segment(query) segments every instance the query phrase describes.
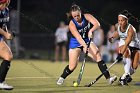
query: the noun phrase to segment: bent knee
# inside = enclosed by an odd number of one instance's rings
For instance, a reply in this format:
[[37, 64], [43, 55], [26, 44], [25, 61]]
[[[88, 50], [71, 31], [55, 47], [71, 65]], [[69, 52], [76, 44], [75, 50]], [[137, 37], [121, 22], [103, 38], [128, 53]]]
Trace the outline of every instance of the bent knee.
[[132, 66], [133, 69], [137, 69], [137, 68], [139, 64], [139, 62], [131, 62], [133, 63]]
[[69, 65], [69, 69], [72, 71], [74, 71], [77, 66], [78, 65]]
[[6, 56], [2, 59], [10, 61], [13, 59], [13, 55], [9, 55], [7, 56]]
[[101, 55], [99, 51], [96, 52], [96, 59], [97, 57], [96, 61], [98, 62], [101, 61], [102, 57], [101, 59]]

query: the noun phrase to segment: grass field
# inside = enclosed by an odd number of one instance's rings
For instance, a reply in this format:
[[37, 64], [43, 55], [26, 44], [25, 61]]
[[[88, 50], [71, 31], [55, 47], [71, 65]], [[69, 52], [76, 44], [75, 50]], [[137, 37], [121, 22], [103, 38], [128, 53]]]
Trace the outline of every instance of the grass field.
[[[81, 83], [79, 87], [73, 87], [72, 85], [73, 81], [76, 81], [78, 76], [81, 64], [82, 63], [80, 63], [75, 71], [66, 79], [64, 84], [61, 86], [56, 85], [56, 82], [58, 78], [62, 72], [64, 68], [68, 63], [64, 63], [58, 62], [54, 63], [44, 60], [13, 60], [10, 71], [9, 72], [7, 78], [7, 83], [14, 86], [14, 90], [9, 91], [1, 90], [0, 89], [0, 93], [140, 93], [140, 86], [136, 86], [135, 83], [140, 82], [140, 69], [137, 69], [137, 71], [133, 76], [133, 81], [128, 85], [130, 86], [125, 86], [123, 87], [118, 85], [118, 81], [117, 81], [112, 85], [108, 85], [108, 84], [104, 77], [103, 77], [98, 81], [91, 87], [82, 87], [86, 84], [87, 84], [93, 80], [100, 74], [101, 74], [97, 66], [97, 64], [93, 63], [86, 63], [86, 65], [85, 69]], [[117, 64], [112, 68], [111, 69], [111, 73], [113, 73], [117, 75], [119, 77], [123, 72], [122, 64], [120, 63], [118, 64]]]

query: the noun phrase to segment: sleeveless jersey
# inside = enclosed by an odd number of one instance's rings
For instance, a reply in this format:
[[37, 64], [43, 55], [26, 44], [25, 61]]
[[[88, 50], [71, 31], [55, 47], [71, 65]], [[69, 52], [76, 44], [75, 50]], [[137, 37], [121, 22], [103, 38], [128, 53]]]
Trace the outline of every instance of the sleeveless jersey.
[[[86, 19], [84, 15], [82, 15], [82, 25], [79, 25], [75, 19], [72, 19], [72, 21], [75, 25], [76, 26], [77, 30], [83, 39], [86, 43], [89, 41], [88, 37], [88, 33], [90, 28], [90, 24]], [[69, 47], [70, 48], [75, 48], [81, 46], [74, 36], [71, 34], [70, 42]]]
[[[5, 24], [6, 26], [9, 21], [9, 9], [7, 8], [3, 9], [5, 10], [0, 10], [0, 28], [2, 28]], [[1, 36], [0, 34], [0, 41], [3, 37], [2, 34]]]
[[2, 29], [3, 24], [7, 24], [9, 21], [9, 10], [10, 9], [6, 8], [5, 9], [0, 11], [0, 26]]
[[[83, 14], [82, 17], [82, 25], [81, 26], [79, 25], [78, 24], [75, 19], [72, 19], [72, 20], [76, 27], [79, 33], [83, 39], [86, 38], [88, 38], [88, 32], [90, 28], [90, 24], [86, 19]], [[72, 37], [74, 37], [73, 34]]]
[[131, 25], [134, 31], [134, 37], [133, 35], [132, 40], [129, 45], [129, 46], [133, 47], [140, 48], [139, 39], [138, 41], [136, 30], [131, 24], [128, 24], [127, 28], [125, 32], [121, 32], [120, 29], [120, 24], [118, 27], [118, 33], [120, 38], [119, 45], [120, 46], [124, 45], [125, 43], [125, 39], [126, 41], [127, 35], [130, 27]]

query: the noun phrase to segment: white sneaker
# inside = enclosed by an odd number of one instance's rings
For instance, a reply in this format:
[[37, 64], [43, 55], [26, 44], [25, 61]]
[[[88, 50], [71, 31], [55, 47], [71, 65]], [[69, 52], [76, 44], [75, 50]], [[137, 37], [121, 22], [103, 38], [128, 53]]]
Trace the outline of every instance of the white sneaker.
[[57, 82], [57, 85], [62, 85], [63, 84], [65, 79], [61, 77], [60, 76]]
[[0, 83], [0, 89], [8, 90], [12, 90], [13, 88], [13, 86], [10, 86], [4, 82], [2, 83]]
[[110, 85], [115, 81], [117, 80], [117, 76], [113, 76], [111, 77], [110, 77], [108, 82]]

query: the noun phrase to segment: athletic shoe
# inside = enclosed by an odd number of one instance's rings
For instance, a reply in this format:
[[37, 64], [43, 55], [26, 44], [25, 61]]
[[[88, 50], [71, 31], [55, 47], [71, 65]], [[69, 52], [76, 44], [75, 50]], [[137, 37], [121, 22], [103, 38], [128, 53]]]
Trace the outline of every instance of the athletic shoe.
[[127, 86], [128, 84], [126, 80], [127, 79], [121, 79], [121, 78], [120, 76], [119, 83], [123, 86]]
[[57, 85], [62, 85], [63, 84], [65, 79], [61, 77], [60, 76], [57, 82]]
[[13, 88], [14, 87], [7, 84], [4, 82], [2, 83], [0, 83], [0, 89], [7, 90], [12, 90]]
[[126, 75], [126, 78], [125, 79], [127, 83], [129, 83], [133, 80], [132, 79], [130, 75]]
[[115, 81], [117, 80], [117, 76], [113, 76], [111, 77], [110, 77], [108, 82], [110, 85]]

